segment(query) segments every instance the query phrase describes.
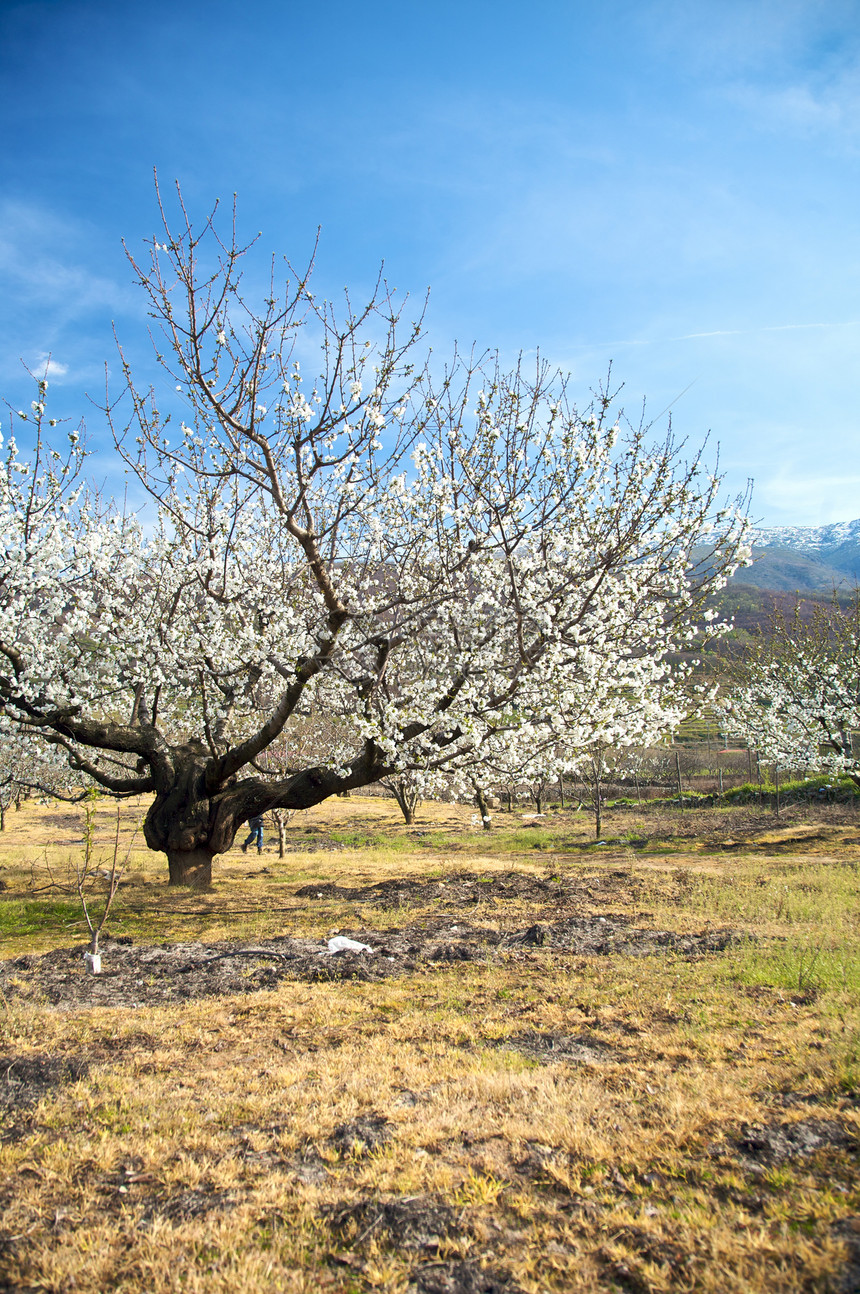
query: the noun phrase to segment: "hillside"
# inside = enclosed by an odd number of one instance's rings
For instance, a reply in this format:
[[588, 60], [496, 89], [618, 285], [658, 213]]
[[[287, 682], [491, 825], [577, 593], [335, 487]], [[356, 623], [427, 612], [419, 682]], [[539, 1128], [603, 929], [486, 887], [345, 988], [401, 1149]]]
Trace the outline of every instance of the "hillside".
[[732, 583], [770, 590], [793, 592], [827, 594], [836, 589], [847, 593], [860, 582], [860, 520], [821, 527], [780, 527], [758, 528], [753, 531], [753, 565], [738, 572]]
[[[794, 591], [779, 590], [733, 581], [712, 603], [721, 616], [733, 619], [737, 631], [748, 634], [763, 626], [773, 612], [781, 612], [787, 617], [793, 615], [795, 606], [799, 604], [801, 616], [804, 620], [811, 620], [815, 607], [832, 605], [833, 598], [832, 593], [811, 593], [799, 598]], [[837, 595], [837, 600], [843, 602], [845, 597]]]
[[733, 582], [768, 590], [817, 593], [828, 593], [835, 589], [846, 589], [860, 578], [860, 554], [852, 561], [840, 566], [811, 552], [774, 546], [763, 547], [753, 545], [753, 565], [738, 572]]
[[769, 588], [733, 580], [723, 591], [712, 598], [710, 604], [721, 620], [732, 621], [735, 630], [726, 638], [716, 640], [695, 654], [713, 664], [720, 658], [741, 653], [756, 633], [767, 630], [771, 618], [776, 611], [790, 620], [798, 606], [802, 620], [811, 622], [816, 608], [830, 609], [835, 601], [842, 606], [848, 605], [854, 589], [846, 587], [834, 593], [832, 589], [805, 592]]

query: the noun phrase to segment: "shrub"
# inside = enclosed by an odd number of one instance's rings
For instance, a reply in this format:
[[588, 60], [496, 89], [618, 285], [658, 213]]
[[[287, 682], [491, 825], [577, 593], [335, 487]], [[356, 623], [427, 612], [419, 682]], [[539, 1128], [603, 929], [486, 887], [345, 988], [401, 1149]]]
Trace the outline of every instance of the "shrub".
[[[860, 790], [848, 776], [834, 777], [823, 774], [805, 778], [792, 780], [780, 784], [779, 791], [781, 803], [807, 803], [811, 802], [848, 803], [860, 798]], [[748, 782], [725, 792], [722, 799], [725, 804], [745, 804], [757, 802], [761, 794], [762, 802], [774, 803], [777, 792], [776, 786], [765, 780], [760, 787], [758, 783]]]

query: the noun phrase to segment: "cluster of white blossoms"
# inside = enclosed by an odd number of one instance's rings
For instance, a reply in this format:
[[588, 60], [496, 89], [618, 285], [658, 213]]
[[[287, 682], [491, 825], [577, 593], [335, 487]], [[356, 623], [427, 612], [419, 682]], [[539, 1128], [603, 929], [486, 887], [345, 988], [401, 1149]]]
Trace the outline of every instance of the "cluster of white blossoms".
[[[622, 744], [651, 742], [684, 714], [691, 666], [668, 659], [687, 645], [699, 591], [689, 583], [690, 544], [702, 525], [706, 503], [683, 479], [652, 489], [649, 515], [639, 490], [627, 499], [631, 477], [665, 478], [665, 468], [634, 435], [619, 459], [615, 430], [569, 418], [546, 458], [548, 417], [516, 432], [516, 452], [497, 430], [487, 437], [487, 395], [474, 437], [428, 423], [399, 471], [354, 452], [319, 457], [312, 437], [279, 466], [280, 501], [297, 501], [327, 551], [318, 571], [305, 537], [289, 526], [270, 489], [243, 490], [240, 478], [170, 488], [153, 525], [66, 489], [61, 480], [20, 471], [16, 453], [8, 456], [0, 494], [3, 534], [0, 636], [16, 663], [6, 697], [6, 713], [34, 729], [64, 735], [58, 713], [125, 725], [141, 691], [167, 740], [176, 745], [209, 734], [216, 747], [236, 746], [257, 728], [304, 660], [323, 661], [304, 686], [299, 715], [318, 710], [341, 720], [316, 756], [336, 768], [347, 767], [361, 743], [373, 742], [388, 768], [421, 772], [429, 794], [435, 770], [468, 770], [478, 757], [501, 771], [554, 761], [567, 768], [595, 738]], [[187, 424], [182, 429], [189, 456], [201, 437]], [[343, 613], [332, 631], [332, 597]]]

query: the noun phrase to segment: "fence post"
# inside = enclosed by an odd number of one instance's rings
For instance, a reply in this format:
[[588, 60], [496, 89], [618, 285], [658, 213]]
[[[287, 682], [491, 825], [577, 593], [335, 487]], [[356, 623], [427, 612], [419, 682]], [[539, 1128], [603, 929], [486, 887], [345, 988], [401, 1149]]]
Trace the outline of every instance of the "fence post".
[[680, 760], [678, 751], [676, 748], [675, 755], [676, 769], [680, 808], [683, 812], [684, 807], [683, 802], [683, 794], [681, 776]]

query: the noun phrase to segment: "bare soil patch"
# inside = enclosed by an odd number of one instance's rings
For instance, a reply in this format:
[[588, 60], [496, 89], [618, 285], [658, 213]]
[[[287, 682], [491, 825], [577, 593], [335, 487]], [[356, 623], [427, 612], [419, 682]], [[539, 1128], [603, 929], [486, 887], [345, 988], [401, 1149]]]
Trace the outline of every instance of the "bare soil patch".
[[409, 877], [395, 878], [365, 886], [347, 887], [331, 883], [308, 885], [296, 890], [297, 897], [309, 899], [342, 899], [365, 902], [382, 907], [404, 907], [423, 906], [429, 903], [447, 908], [461, 908], [489, 903], [502, 904], [517, 901], [550, 905], [569, 903], [578, 897], [595, 895], [600, 887], [602, 897], [623, 887], [627, 898], [639, 887], [627, 871], [585, 877], [551, 875], [545, 878], [526, 872], [512, 870], [503, 873], [491, 872], [458, 871], [443, 878]]
[[738, 1150], [749, 1163], [766, 1167], [783, 1164], [792, 1160], [807, 1158], [817, 1152], [831, 1148], [843, 1149], [855, 1155], [860, 1149], [860, 1144], [854, 1134], [842, 1121], [810, 1118], [796, 1122], [766, 1125], [757, 1124], [744, 1127], [737, 1142]]
[[519, 1294], [520, 1288], [505, 1274], [487, 1269], [477, 1263], [439, 1259], [446, 1241], [471, 1235], [472, 1230], [461, 1214], [439, 1199], [425, 1194], [390, 1200], [369, 1200], [324, 1206], [321, 1213], [335, 1235], [349, 1246], [346, 1261], [351, 1262], [354, 1252], [364, 1250], [373, 1242], [424, 1257], [413, 1270], [409, 1288], [415, 1294]]
[[26, 1055], [0, 1054], [0, 1141], [15, 1141], [25, 1136], [29, 1126], [31, 1109], [58, 1089], [86, 1077], [90, 1069], [90, 1061], [80, 1056], [60, 1057], [33, 1053]]
[[581, 1033], [572, 1036], [560, 1033], [527, 1031], [507, 1038], [503, 1045], [535, 1059], [544, 1064], [560, 1061], [564, 1061], [590, 1065], [599, 1065], [620, 1059], [618, 1051], [590, 1033]]
[[391, 1125], [383, 1115], [371, 1113], [352, 1121], [342, 1124], [335, 1128], [331, 1141], [339, 1152], [359, 1157], [373, 1152], [390, 1142], [392, 1135]]
[[62, 1058], [33, 1054], [17, 1056], [13, 1055], [0, 1055], [0, 1105], [6, 1109], [21, 1109], [34, 1104], [58, 1086], [85, 1077], [89, 1069], [88, 1061], [78, 1058]]
[[320, 1215], [327, 1218], [334, 1233], [353, 1247], [363, 1244], [373, 1234], [377, 1239], [383, 1237], [406, 1249], [438, 1254], [443, 1241], [458, 1234], [467, 1234], [469, 1229], [458, 1216], [456, 1211], [443, 1201], [429, 1196], [418, 1195], [387, 1201], [373, 1200], [325, 1205]]
[[831, 1228], [833, 1234], [845, 1245], [847, 1260], [835, 1286], [836, 1294], [855, 1294], [860, 1288], [860, 1214], [838, 1220]]
[[520, 1287], [506, 1277], [468, 1262], [436, 1262], [428, 1264], [419, 1271], [411, 1287], [415, 1294], [520, 1294]]
[[361, 928], [349, 937], [371, 946], [373, 952], [328, 951], [326, 941], [286, 937], [262, 940], [252, 946], [234, 941], [192, 942], [143, 947], [106, 941], [103, 946], [103, 973], [97, 976], [85, 973], [82, 947], [59, 949], [40, 955], [25, 955], [0, 963], [0, 990], [8, 1000], [43, 1001], [61, 1009], [114, 1006], [139, 1007], [270, 989], [285, 979], [312, 982], [339, 980], [382, 981], [442, 963], [484, 961], [557, 951], [586, 956], [622, 955], [636, 957], [670, 953], [690, 959], [721, 952], [750, 938], [746, 932], [733, 929], [708, 930], [692, 934], [637, 928], [615, 914], [611, 919], [602, 917], [572, 918], [554, 923], [536, 924], [506, 932], [490, 926], [438, 918], [396, 929]]

